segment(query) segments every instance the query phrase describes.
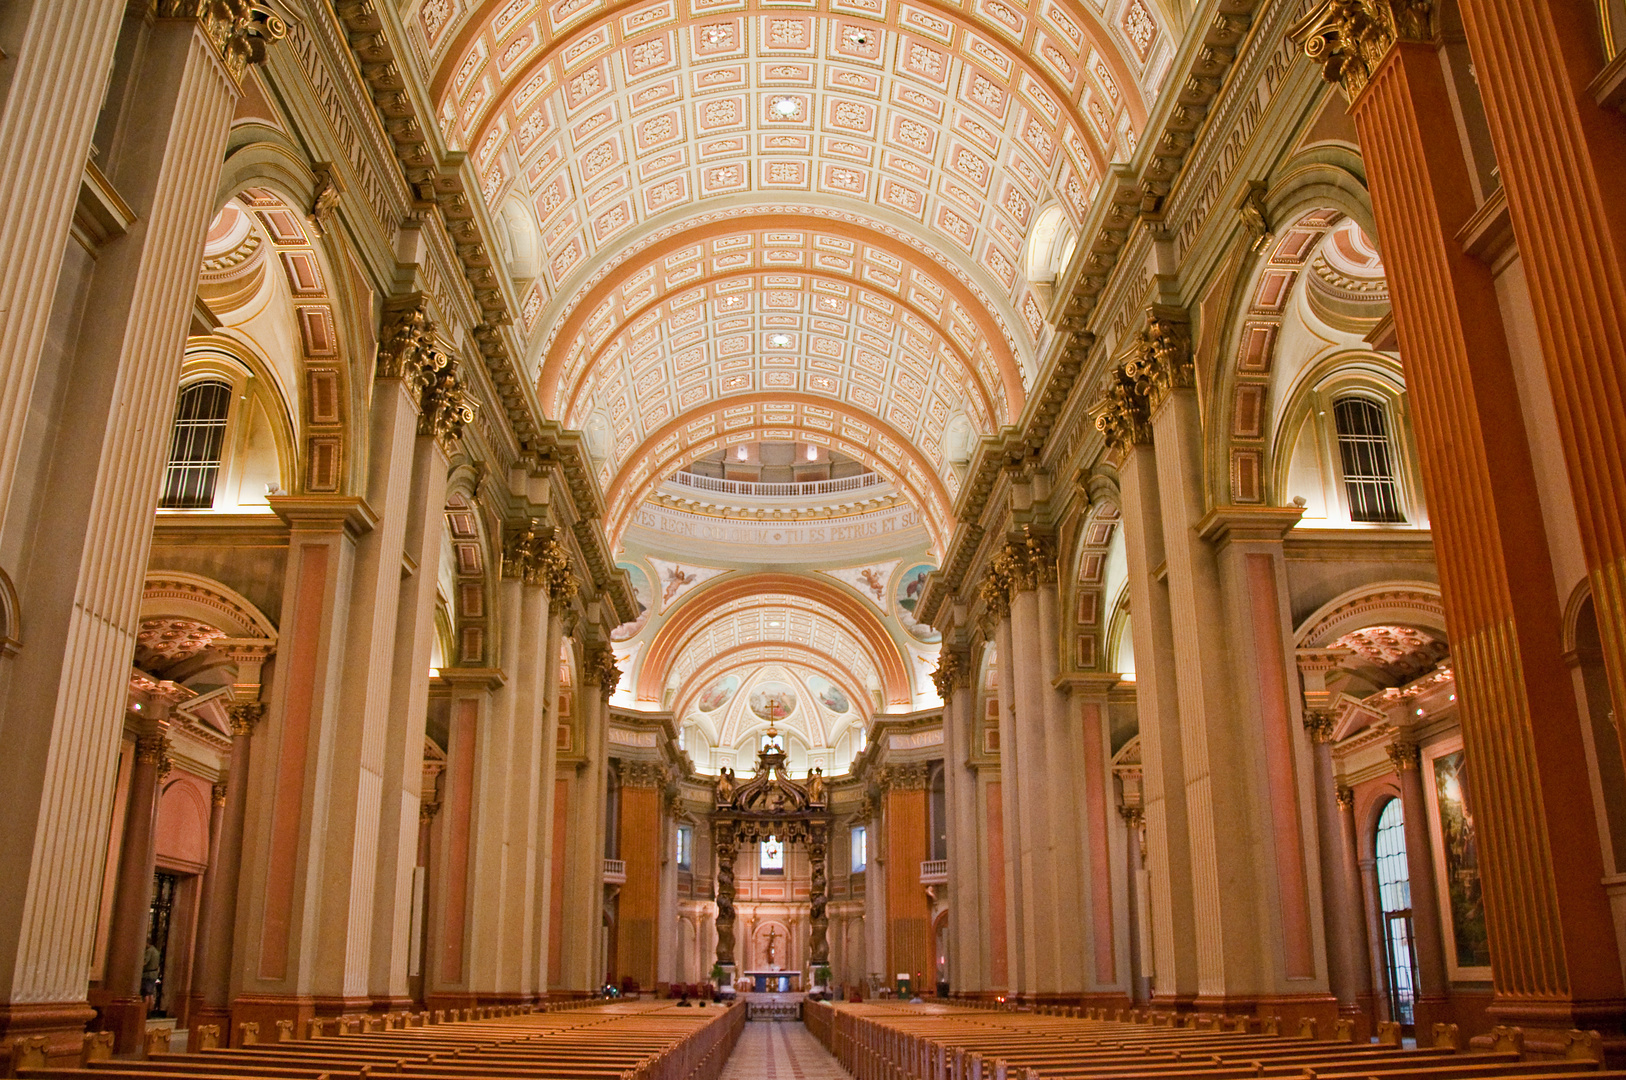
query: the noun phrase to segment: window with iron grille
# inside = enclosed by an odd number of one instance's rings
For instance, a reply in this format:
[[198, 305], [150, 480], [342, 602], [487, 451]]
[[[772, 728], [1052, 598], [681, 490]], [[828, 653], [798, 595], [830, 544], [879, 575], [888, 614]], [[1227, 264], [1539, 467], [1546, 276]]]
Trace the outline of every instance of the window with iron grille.
[[229, 383], [212, 380], [191, 383], [182, 389], [178, 402], [160, 507], [172, 509], [206, 509], [212, 507], [221, 462], [232, 392]]
[[1352, 520], [1359, 522], [1396, 523], [1405, 521], [1401, 506], [1399, 483], [1395, 476], [1394, 461], [1384, 408], [1369, 398], [1350, 396], [1334, 402], [1334, 418], [1342, 472]]

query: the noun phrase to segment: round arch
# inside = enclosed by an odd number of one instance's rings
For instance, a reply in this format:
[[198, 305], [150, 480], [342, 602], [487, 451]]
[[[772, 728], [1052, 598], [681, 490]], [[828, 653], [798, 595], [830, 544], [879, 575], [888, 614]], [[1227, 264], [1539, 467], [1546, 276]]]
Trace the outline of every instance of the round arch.
[[1325, 648], [1347, 633], [1373, 624], [1394, 623], [1417, 626], [1445, 635], [1447, 630], [1443, 602], [1438, 584], [1421, 581], [1394, 581], [1371, 584], [1350, 590], [1324, 604], [1299, 624], [1294, 633], [1297, 648]]
[[658, 702], [662, 696], [666, 673], [689, 636], [702, 625], [713, 608], [740, 598], [771, 592], [781, 592], [806, 598], [844, 618], [860, 640], [866, 644], [881, 682], [883, 698], [887, 706], [908, 706], [912, 700], [909, 675], [895, 642], [866, 603], [830, 584], [798, 575], [771, 572], [745, 575], [725, 575], [694, 589], [665, 621], [650, 646], [638, 674], [635, 695], [638, 700]]

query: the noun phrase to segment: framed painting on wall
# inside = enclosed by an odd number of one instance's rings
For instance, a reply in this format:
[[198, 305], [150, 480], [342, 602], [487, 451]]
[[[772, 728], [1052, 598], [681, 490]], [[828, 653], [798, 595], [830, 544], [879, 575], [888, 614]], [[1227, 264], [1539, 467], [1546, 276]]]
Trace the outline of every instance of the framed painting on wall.
[[1471, 775], [1460, 734], [1421, 748], [1421, 777], [1428, 808], [1430, 838], [1440, 906], [1448, 976], [1452, 981], [1489, 981], [1492, 976], [1473, 810]]

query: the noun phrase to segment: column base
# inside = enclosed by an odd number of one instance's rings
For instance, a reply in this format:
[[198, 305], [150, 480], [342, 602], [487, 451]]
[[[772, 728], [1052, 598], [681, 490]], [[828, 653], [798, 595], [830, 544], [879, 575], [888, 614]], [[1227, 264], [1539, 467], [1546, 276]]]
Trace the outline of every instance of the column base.
[[1194, 1011], [1198, 1007], [1196, 994], [1166, 993], [1159, 993], [1153, 992], [1149, 1004], [1150, 1008], [1157, 1011], [1183, 1013]]
[[97, 1012], [84, 1001], [53, 1003], [0, 1003], [0, 1060], [9, 1060], [12, 1044], [28, 1038], [44, 1038], [47, 1063], [50, 1067], [77, 1066], [83, 1046], [83, 1038], [87, 1025], [97, 1018]]
[[416, 1011], [416, 1002], [409, 996], [376, 997], [371, 999], [370, 1006], [366, 1011], [376, 1014], [384, 1014]]
[[1570, 1045], [1570, 1031], [1599, 1032], [1605, 1068], [1618, 1068], [1626, 1064], [1626, 1000], [1583, 1001], [1561, 1000], [1511, 1000], [1498, 996], [1486, 1011], [1495, 1024], [1521, 1027], [1525, 1033], [1525, 1053], [1532, 1057], [1565, 1057]]
[[[1296, 1036], [1299, 1032], [1303, 1020], [1315, 1020], [1317, 1028], [1317, 1037], [1324, 1040], [1332, 1038], [1340, 1015], [1338, 1000], [1328, 992], [1297, 995], [1258, 996], [1251, 999], [1254, 1004], [1253, 1012], [1260, 1017], [1274, 1016], [1279, 1018], [1280, 1031], [1283, 1036]], [[1221, 1010], [1233, 1015], [1243, 1010]]]
[[231, 1007], [229, 1031], [222, 1030], [222, 1044], [237, 1047], [243, 1046], [242, 1025], [246, 1023], [258, 1024], [258, 1041], [273, 1042], [277, 1039], [277, 1020], [291, 1020], [295, 1038], [304, 1037], [309, 1020], [318, 1015], [335, 1016], [344, 1011], [365, 1011], [371, 1000], [364, 998], [358, 999], [360, 1007], [319, 1013], [315, 998], [303, 995], [245, 995], [234, 1000]]
[[1354, 1038], [1357, 1043], [1367, 1043], [1375, 1033], [1375, 1016], [1373, 994], [1360, 994], [1353, 1003], [1340, 1003], [1338, 1010], [1338, 1019], [1351, 1022], [1354, 1030]]
[[113, 997], [102, 1009], [101, 1024], [102, 1030], [112, 1032], [114, 1036], [114, 1052], [118, 1054], [136, 1054], [143, 1051], [148, 1011], [145, 1000], [139, 997]]
[[463, 992], [437, 992], [426, 994], [424, 1008], [432, 1013], [438, 1011], [460, 1010], [477, 1006], [481, 999], [475, 994]]
[[[209, 1005], [200, 997], [193, 997], [189, 1012], [189, 1030], [195, 1032], [202, 1026], [214, 1025], [219, 1029], [221, 1044], [225, 1045], [232, 1029], [232, 1013], [230, 1007]], [[191, 1037], [188, 1044], [189, 1048], [197, 1048], [197, 1038]]]

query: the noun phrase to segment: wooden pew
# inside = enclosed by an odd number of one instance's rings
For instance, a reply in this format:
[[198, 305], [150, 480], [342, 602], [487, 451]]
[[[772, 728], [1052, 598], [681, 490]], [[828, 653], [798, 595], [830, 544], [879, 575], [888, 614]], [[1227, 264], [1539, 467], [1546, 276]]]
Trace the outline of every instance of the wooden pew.
[[1135, 1023], [1104, 1020], [1104, 1013], [1056, 1007], [1024, 1012], [942, 1005], [808, 1003], [803, 1012], [807, 1027], [858, 1080], [1156, 1080], [1243, 1080], [1260, 1076], [1299, 1080], [1528, 1080], [1600, 1070], [1601, 1060], [1596, 1033], [1572, 1033], [1568, 1060], [1523, 1061], [1522, 1034], [1515, 1029], [1497, 1028], [1490, 1051], [1462, 1053], [1455, 1025], [1438, 1025], [1420, 1049], [1403, 1050], [1391, 1030], [1383, 1043], [1355, 1044], [1347, 1029], [1335, 1029], [1334, 1039], [1320, 1039], [1313, 1023], [1300, 1025], [1293, 1038], [1279, 1034], [1279, 1024], [1267, 1020], [1258, 1034], [1216, 1016], [1177, 1018], [1174, 1014], [1148, 1011]]
[[77, 1068], [47, 1069], [42, 1051], [14, 1053], [10, 1075], [41, 1080], [230, 1080], [345, 1080], [376, 1077], [406, 1080], [473, 1080], [484, 1077], [512, 1077], [524, 1080], [716, 1080], [744, 1025], [745, 1007], [682, 1007], [663, 1002], [584, 1005], [543, 1011], [505, 1005], [464, 1011], [477, 1018], [431, 1024], [428, 1016], [399, 1014], [363, 1025], [359, 1022], [307, 1027], [322, 1033], [313, 1038], [293, 1039], [292, 1024], [278, 1028], [279, 1041], [261, 1041], [257, 1030], [249, 1030], [247, 1045], [232, 1050], [217, 1047], [218, 1038], [201, 1040], [195, 1051], [170, 1055], [156, 1042], [145, 1060], [112, 1060], [104, 1039], [89, 1039]]

